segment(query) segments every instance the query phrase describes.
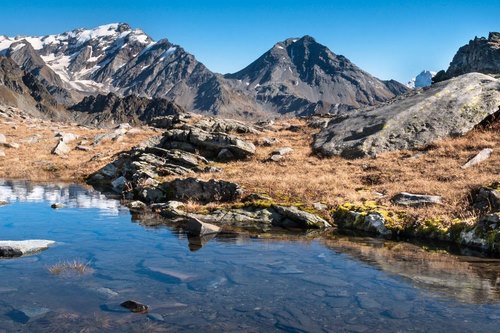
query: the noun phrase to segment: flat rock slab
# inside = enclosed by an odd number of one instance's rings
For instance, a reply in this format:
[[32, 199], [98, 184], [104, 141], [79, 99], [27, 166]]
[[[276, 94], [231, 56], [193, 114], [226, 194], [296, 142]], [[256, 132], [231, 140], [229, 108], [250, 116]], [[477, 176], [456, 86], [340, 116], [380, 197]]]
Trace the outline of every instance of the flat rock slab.
[[344, 116], [332, 119], [326, 128], [316, 135], [313, 145], [314, 151], [322, 156], [340, 155], [346, 158], [359, 158], [369, 156], [376, 156], [382, 152], [423, 147], [438, 139], [447, 137], [464, 135], [491, 115], [497, 112], [500, 104], [500, 81], [488, 75], [477, 73], [470, 73], [452, 79], [435, 84], [425, 90], [415, 92], [410, 96], [393, 100], [383, 105], [351, 112]]
[[442, 204], [441, 196], [426, 195], [409, 193], [405, 192], [402, 192], [395, 195], [391, 200], [395, 204], [406, 206], [422, 206], [427, 205]]
[[493, 152], [493, 150], [489, 148], [488, 148], [481, 150], [478, 154], [471, 159], [465, 164], [460, 168], [465, 169], [466, 169], [476, 165], [490, 158], [490, 157]]
[[33, 254], [47, 249], [47, 248], [52, 245], [56, 242], [49, 240], [26, 240], [22, 241], [0, 241], [0, 258], [10, 258]]

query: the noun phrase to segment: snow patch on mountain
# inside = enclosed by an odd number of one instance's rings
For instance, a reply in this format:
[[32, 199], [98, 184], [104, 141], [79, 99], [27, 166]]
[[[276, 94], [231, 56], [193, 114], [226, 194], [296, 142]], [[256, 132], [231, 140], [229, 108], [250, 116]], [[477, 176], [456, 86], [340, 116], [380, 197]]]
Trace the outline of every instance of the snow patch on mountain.
[[432, 82], [432, 78], [435, 76], [437, 72], [425, 70], [422, 71], [422, 72], [415, 77], [410, 80], [406, 85], [408, 87], [412, 89], [421, 88], [431, 86]]

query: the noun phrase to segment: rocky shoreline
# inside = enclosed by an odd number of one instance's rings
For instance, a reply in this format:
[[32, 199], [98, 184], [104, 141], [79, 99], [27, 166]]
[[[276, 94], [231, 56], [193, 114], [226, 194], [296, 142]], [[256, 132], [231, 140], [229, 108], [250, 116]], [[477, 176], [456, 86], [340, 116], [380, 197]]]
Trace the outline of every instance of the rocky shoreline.
[[[311, 207], [300, 203], [283, 203], [263, 193], [247, 193], [236, 183], [215, 178], [222, 172], [225, 164], [236, 160], [244, 161], [254, 154], [257, 146], [241, 137], [241, 133], [263, 133], [267, 124], [251, 125], [229, 120], [201, 117], [186, 114], [163, 117], [165, 131], [161, 137], [119, 155], [117, 159], [88, 177], [88, 183], [99, 189], [120, 195], [133, 212], [137, 214], [153, 212], [178, 225], [192, 235], [199, 236], [222, 232], [240, 232], [267, 233], [276, 228], [291, 230], [323, 229], [354, 230], [388, 238], [406, 237], [449, 242], [494, 254], [500, 253], [500, 194], [498, 182], [479, 189], [473, 198], [471, 207], [482, 214], [475, 220], [458, 218], [447, 221], [437, 218], [419, 218], [406, 213], [403, 207], [442, 205], [441, 197], [408, 193], [399, 193], [392, 198], [392, 202], [402, 210], [391, 210], [373, 201], [356, 204], [346, 202], [336, 207], [329, 207], [318, 202]], [[281, 156], [280, 151], [289, 151], [288, 146], [274, 151], [271, 156]], [[319, 119], [310, 119], [309, 126], [317, 126]], [[200, 175], [209, 176], [209, 180], [198, 179]], [[276, 163], [270, 157], [268, 163]]]

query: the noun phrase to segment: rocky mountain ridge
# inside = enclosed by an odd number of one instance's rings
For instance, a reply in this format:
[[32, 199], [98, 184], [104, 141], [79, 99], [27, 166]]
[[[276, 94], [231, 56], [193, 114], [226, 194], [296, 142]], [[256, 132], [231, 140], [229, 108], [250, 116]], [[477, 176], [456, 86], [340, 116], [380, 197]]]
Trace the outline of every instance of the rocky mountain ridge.
[[123, 23], [114, 23], [91, 29], [78, 29], [60, 34], [40, 37], [10, 37], [0, 36], [0, 55], [11, 58], [24, 70], [34, 75], [59, 102], [66, 105], [72, 105], [88, 95], [115, 93], [121, 96], [134, 95], [150, 98], [165, 98], [190, 111], [242, 118], [268, 117], [283, 114], [309, 114], [350, 109], [385, 101], [405, 91], [404, 86], [394, 81], [382, 81], [361, 70], [344, 57], [335, 54], [309, 36], [286, 40], [277, 44], [269, 51], [245, 69], [235, 74], [222, 75], [211, 72], [191, 54], [178, 45], [173, 44], [166, 39], [154, 41], [140, 29], [134, 29]]
[[433, 80], [434, 82], [438, 82], [452, 78], [466, 73], [477, 72], [487, 74], [500, 74], [500, 32], [490, 32], [488, 38], [482, 37], [476, 37], [467, 44], [463, 46], [458, 50], [448, 68], [446, 71], [443, 70], [437, 73]]

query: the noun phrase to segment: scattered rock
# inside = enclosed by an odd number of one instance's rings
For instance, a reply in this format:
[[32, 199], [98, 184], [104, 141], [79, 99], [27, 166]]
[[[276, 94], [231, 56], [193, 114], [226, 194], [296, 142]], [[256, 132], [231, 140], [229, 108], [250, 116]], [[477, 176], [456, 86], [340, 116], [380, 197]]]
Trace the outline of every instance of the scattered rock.
[[273, 221], [273, 225], [275, 225], [287, 228], [289, 227], [294, 228], [301, 228], [305, 229], [314, 228], [320, 228], [331, 227], [331, 225], [325, 220], [311, 213], [300, 210], [296, 207], [287, 207], [283, 206], [273, 205], [272, 207], [275, 211], [281, 215], [281, 220]]
[[4, 145], [7, 144], [7, 140], [5, 135], [4, 134], [0, 134], [0, 145]]
[[328, 206], [324, 204], [319, 202], [315, 202], [314, 204], [313, 202], [313, 206], [316, 210], [320, 211], [323, 211], [328, 209]]
[[28, 308], [15, 309], [6, 314], [13, 320], [20, 323], [25, 324], [29, 323], [30, 321], [35, 320], [42, 317], [50, 311], [50, 309], [42, 307], [26, 307]]
[[51, 203], [51, 208], [56, 209], [64, 208], [65, 207], [64, 204], [60, 203], [53, 203], [52, 205]]
[[4, 145], [5, 147], [13, 149], [19, 149], [20, 147], [21, 146], [17, 143], [8, 143]]
[[0, 206], [4, 206], [8, 204], [9, 202], [4, 200], [0, 200]]
[[406, 206], [421, 206], [428, 205], [441, 204], [442, 200], [440, 196], [425, 195], [419, 194], [415, 194], [404, 192], [402, 192], [395, 195], [391, 200], [395, 204]]
[[56, 243], [50, 240], [25, 240], [21, 241], [0, 241], [0, 257], [8, 258], [17, 257], [25, 255], [30, 255], [47, 249], [47, 248], [52, 245]]
[[242, 199], [242, 202], [262, 201], [272, 201], [272, 198], [269, 196], [264, 194], [252, 193]]
[[63, 143], [68, 143], [73, 141], [79, 138], [79, 136], [75, 134], [71, 133], [59, 132], [54, 136], [57, 138], [59, 138], [59, 140], [65, 142]]
[[148, 311], [148, 306], [132, 300], [127, 300], [119, 305], [125, 308], [134, 313], [141, 313], [141, 314], [149, 312]]
[[127, 180], [125, 177], [121, 176], [111, 182], [112, 187], [115, 192], [117, 193], [121, 193], [123, 190], [126, 184]]
[[187, 222], [185, 227], [187, 231], [187, 232], [195, 236], [202, 236], [210, 234], [214, 234], [220, 232], [221, 228], [215, 225], [207, 223], [202, 222], [196, 218], [192, 217], [190, 217]]
[[477, 193], [474, 197], [473, 203], [473, 207], [484, 212], [490, 211], [493, 212], [500, 210], [500, 182], [495, 182], [489, 186], [480, 188]]
[[92, 148], [88, 146], [79, 145], [75, 147], [76, 150], [85, 151], [91, 151], [92, 149]]
[[491, 155], [493, 151], [492, 149], [488, 148], [482, 150], [475, 156], [462, 166], [461, 167], [462, 169], [466, 169], [476, 165], [488, 159]]
[[278, 143], [279, 141], [278, 139], [274, 138], [265, 137], [257, 141], [257, 144], [261, 146], [264, 146], [269, 147], [274, 145]]
[[0, 149], [0, 157], [5, 157], [6, 155], [4, 151], [5, 150]]
[[128, 203], [128, 207], [130, 211], [135, 212], [140, 212], [144, 211], [147, 207], [147, 205], [141, 201], [136, 201], [138, 200]]
[[283, 159], [284, 157], [294, 151], [293, 150], [293, 149], [289, 147], [283, 147], [285, 148], [280, 148], [273, 151], [268, 159], [268, 161], [274, 161], [276, 162]]
[[63, 140], [60, 140], [53, 149], [52, 151], [52, 155], [53, 154], [61, 156], [67, 155], [71, 150], [69, 146], [67, 146]]

